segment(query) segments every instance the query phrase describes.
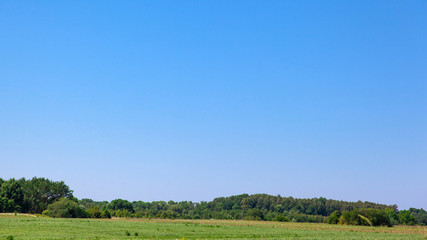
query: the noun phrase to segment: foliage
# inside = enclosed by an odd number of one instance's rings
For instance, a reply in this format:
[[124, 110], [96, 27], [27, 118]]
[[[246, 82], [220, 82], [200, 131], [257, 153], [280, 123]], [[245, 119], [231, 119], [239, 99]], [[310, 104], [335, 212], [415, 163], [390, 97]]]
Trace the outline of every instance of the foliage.
[[109, 210], [105, 209], [102, 211], [101, 218], [111, 218], [111, 214]]
[[326, 217], [319, 215], [313, 215], [297, 212], [299, 211], [292, 210], [294, 211], [286, 212], [285, 213], [289, 219], [291, 219], [292, 222], [305, 222], [318, 223], [322, 223], [326, 221]]
[[399, 224], [399, 220], [398, 218], [397, 211], [394, 209], [388, 208], [386, 209], [385, 210], [386, 214], [389, 219], [391, 225], [395, 225]]
[[0, 191], [0, 211], [3, 212], [7, 212], [20, 211], [23, 204], [24, 196], [21, 184], [13, 178], [8, 181], [6, 181], [1, 184]]
[[22, 190], [24, 194], [24, 197], [22, 205], [22, 212], [27, 213], [42, 213], [46, 209], [48, 205], [53, 203], [61, 198], [73, 198], [72, 191], [63, 181], [56, 182], [48, 179], [42, 178], [37, 178], [35, 177], [30, 180], [27, 180], [24, 178], [18, 180], [22, 187]]
[[9, 199], [2, 197], [0, 197], [0, 212], [14, 212], [16, 207], [16, 205], [13, 199]]
[[414, 225], [418, 222], [416, 222], [416, 218], [413, 216], [409, 210], [403, 210], [398, 213], [399, 223], [405, 225]]
[[93, 206], [87, 210], [88, 213], [90, 218], [102, 218], [103, 214], [103, 213], [99, 208], [99, 207], [95, 205]]
[[275, 221], [282, 222], [289, 222], [289, 219], [285, 216], [281, 214], [277, 215], [273, 220]]
[[109, 209], [114, 210], [126, 210], [130, 212], [134, 212], [133, 205], [129, 201], [121, 199], [116, 199], [112, 201], [107, 205], [108, 210]]
[[427, 211], [421, 208], [421, 209], [410, 208], [409, 211], [411, 214], [411, 215], [415, 217], [416, 221], [419, 225], [427, 225]]
[[84, 218], [88, 217], [89, 214], [75, 202], [69, 199], [63, 198], [58, 201], [49, 205], [46, 211], [42, 212], [46, 215], [51, 217], [60, 218]]
[[386, 210], [376, 209], [355, 209], [355, 210], [343, 212], [338, 222], [339, 224], [350, 225], [355, 225], [376, 226], [391, 226], [390, 218], [388, 216]]
[[253, 208], [248, 210], [246, 216], [243, 218], [246, 220], [264, 220], [264, 215], [262, 211], [256, 208]]
[[184, 201], [179, 202], [169, 201], [155, 201], [151, 202], [137, 201], [132, 202], [122, 199], [116, 199], [110, 202], [104, 201], [95, 201], [87, 198], [79, 200], [73, 197], [71, 189], [63, 182], [56, 182], [48, 179], [35, 177], [28, 180], [24, 178], [18, 180], [12, 179], [6, 180], [0, 179], [0, 212], [13, 212], [54, 214], [46, 210], [48, 206], [62, 198], [73, 199], [84, 211], [90, 218], [109, 218], [113, 217], [130, 218], [150, 218], [187, 219], [218, 219], [282, 221], [286, 219], [293, 222], [321, 222], [364, 225], [389, 225], [404, 224], [409, 225], [418, 224], [423, 225], [427, 224], [427, 212], [422, 209], [414, 209], [398, 211], [396, 205], [387, 205], [361, 201], [355, 202], [340, 201], [323, 198], [300, 199], [289, 197], [275, 196], [264, 194], [244, 194], [225, 197], [220, 197], [208, 202], [204, 201], [200, 202]]
[[389, 218], [387, 213], [386, 210], [378, 209], [361, 209], [361, 214], [370, 220], [371, 224], [374, 226], [386, 226], [391, 227], [392, 225]]
[[108, 201], [95, 201], [91, 199], [85, 198], [78, 201], [79, 205], [83, 206], [86, 209], [88, 209], [92, 207], [97, 206], [100, 210], [108, 204]]
[[327, 219], [327, 223], [330, 224], [338, 224], [340, 217], [341, 216], [338, 210], [335, 210]]

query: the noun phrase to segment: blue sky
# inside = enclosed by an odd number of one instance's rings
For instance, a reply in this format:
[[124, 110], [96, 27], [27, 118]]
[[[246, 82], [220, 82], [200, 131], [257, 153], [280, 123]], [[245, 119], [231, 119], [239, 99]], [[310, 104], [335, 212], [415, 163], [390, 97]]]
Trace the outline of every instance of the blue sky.
[[400, 209], [427, 206], [427, 1], [36, 1], [0, 1], [0, 173], [2, 178], [41, 177], [64, 181], [74, 190], [77, 197], [99, 200], [125, 199], [150, 201], [157, 200], [210, 200], [215, 197], [246, 193], [260, 193], [307, 198], [322, 197], [351, 201], [362, 200], [398, 205]]

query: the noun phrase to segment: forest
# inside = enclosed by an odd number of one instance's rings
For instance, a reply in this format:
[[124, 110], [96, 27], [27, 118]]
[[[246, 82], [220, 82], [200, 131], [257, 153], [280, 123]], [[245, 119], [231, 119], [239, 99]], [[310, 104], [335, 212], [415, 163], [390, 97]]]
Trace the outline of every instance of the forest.
[[218, 219], [271, 221], [312, 222], [335, 224], [378, 226], [409, 225], [427, 225], [427, 212], [423, 209], [411, 208], [407, 210], [398, 210], [397, 205], [387, 205], [363, 201], [352, 202], [327, 199], [322, 197], [306, 199], [258, 194], [244, 194], [226, 197], [220, 197], [210, 201], [193, 202], [189, 201], [176, 202], [172, 201], [155, 201], [151, 202], [137, 201], [132, 202], [122, 199], [116, 199], [110, 202], [106, 201], [95, 201], [87, 198], [79, 200], [73, 196], [73, 191], [62, 181], [52, 181], [48, 179], [35, 177], [31, 179], [24, 178], [4, 180], [0, 178], [0, 212], [41, 214], [46, 216], [68, 218], [138, 218], [187, 219]]

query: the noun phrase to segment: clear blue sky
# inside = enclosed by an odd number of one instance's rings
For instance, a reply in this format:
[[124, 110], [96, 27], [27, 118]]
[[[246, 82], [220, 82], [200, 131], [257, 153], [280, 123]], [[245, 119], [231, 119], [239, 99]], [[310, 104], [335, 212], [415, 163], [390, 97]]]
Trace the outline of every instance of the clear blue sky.
[[246, 193], [262, 193], [298, 197], [323, 197], [349, 201], [362, 200], [398, 205], [400, 209], [412, 207], [427, 208], [427, 1], [0, 1], [0, 171], [2, 179], [39, 176], [64, 181], [74, 190], [77, 197], [108, 201], [118, 198], [149, 201], [158, 200], [211, 200], [215, 197]]

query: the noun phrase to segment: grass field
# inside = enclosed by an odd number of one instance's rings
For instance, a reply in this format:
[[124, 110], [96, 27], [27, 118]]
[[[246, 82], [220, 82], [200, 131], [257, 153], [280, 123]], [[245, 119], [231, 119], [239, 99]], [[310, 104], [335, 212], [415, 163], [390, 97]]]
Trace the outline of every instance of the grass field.
[[223, 220], [164, 220], [154, 219], [150, 220], [116, 219], [58, 219], [29, 216], [0, 216], [0, 240], [12, 235], [14, 240], [27, 239], [181, 239], [297, 239], [412, 239], [427, 239], [427, 227], [396, 226], [391, 228], [383, 227], [373, 227], [351, 226], [305, 223], [286, 223], [270, 222]]

